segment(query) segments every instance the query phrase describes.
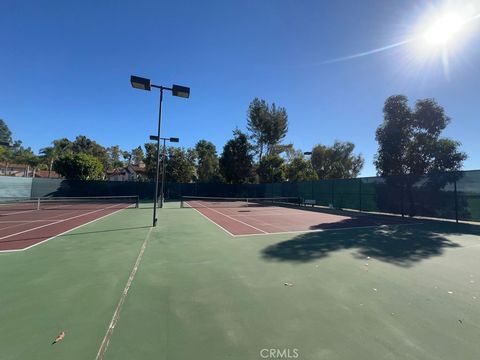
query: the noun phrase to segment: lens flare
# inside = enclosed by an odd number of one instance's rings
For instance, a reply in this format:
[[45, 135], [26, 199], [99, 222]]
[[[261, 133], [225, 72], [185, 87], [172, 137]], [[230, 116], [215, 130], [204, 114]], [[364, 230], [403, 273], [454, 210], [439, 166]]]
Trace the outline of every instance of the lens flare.
[[446, 14], [435, 21], [427, 30], [424, 34], [424, 39], [426, 43], [434, 46], [439, 45], [444, 45], [456, 35], [462, 28], [465, 22], [459, 15], [455, 14]]

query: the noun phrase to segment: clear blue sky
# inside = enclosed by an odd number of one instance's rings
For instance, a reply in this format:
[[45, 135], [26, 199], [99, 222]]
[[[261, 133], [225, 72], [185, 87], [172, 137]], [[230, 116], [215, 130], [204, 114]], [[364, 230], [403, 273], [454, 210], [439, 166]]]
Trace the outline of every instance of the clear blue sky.
[[480, 168], [480, 118], [480, 38], [477, 24], [471, 24], [472, 32], [450, 58], [449, 74], [445, 73], [439, 58], [422, 66], [410, 44], [382, 52], [345, 61], [330, 63], [324, 61], [374, 49], [406, 39], [428, 9], [427, 2], [402, 0], [322, 1], [265, 0], [257, 1], [39, 1], [1, 0], [0, 5], [0, 115], [10, 127], [15, 138], [37, 151], [55, 139], [83, 134], [106, 146], [117, 144], [128, 150], [145, 142], [155, 132], [158, 107], [158, 91], [144, 92], [130, 88], [129, 75], [134, 74], [151, 78], [154, 83], [168, 86], [174, 83], [191, 87], [191, 98], [187, 100], [165, 95], [163, 135], [180, 137], [182, 146], [192, 146], [202, 137], [215, 143], [219, 152], [235, 127], [245, 129], [247, 104], [256, 96], [287, 108], [290, 126], [286, 141], [305, 151], [318, 143], [331, 144], [336, 139], [353, 141], [366, 160], [362, 175], [374, 175], [373, 159], [377, 146], [374, 137], [375, 128], [381, 123], [383, 102], [391, 94], [405, 94], [413, 104], [415, 99], [433, 97], [445, 108], [452, 122], [445, 134], [462, 142], [462, 149], [468, 153], [467, 169]]

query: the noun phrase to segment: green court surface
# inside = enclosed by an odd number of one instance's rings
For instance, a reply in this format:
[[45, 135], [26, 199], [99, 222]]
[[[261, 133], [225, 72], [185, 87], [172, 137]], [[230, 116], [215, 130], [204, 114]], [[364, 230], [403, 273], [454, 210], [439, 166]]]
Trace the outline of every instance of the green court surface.
[[[159, 225], [151, 231], [151, 208], [127, 209], [72, 231], [26, 251], [0, 254], [0, 356], [1, 360], [26, 359], [181, 359], [214, 360], [227, 359], [250, 360], [270, 358], [325, 359], [479, 359], [480, 353], [480, 225], [428, 222], [419, 224], [305, 233], [239, 237], [232, 237], [192, 209], [180, 209], [178, 204], [167, 204], [167, 208], [159, 211]], [[51, 341], [63, 329], [66, 333], [65, 340], [52, 346]], [[128, 293], [122, 297], [125, 287], [133, 277]], [[113, 316], [117, 321], [107, 333]], [[131, 274], [137, 260], [138, 272]], [[272, 353], [262, 349], [277, 349]], [[143, 257], [138, 258], [143, 246]]]

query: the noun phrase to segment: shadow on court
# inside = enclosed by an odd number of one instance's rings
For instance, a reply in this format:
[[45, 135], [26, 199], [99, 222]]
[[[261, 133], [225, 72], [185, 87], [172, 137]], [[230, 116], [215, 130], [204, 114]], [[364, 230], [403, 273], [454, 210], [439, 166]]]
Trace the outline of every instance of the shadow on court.
[[403, 224], [407, 224], [412, 223], [417, 221], [413, 219], [402, 218], [397, 216], [371, 216], [362, 214], [358, 215], [354, 214], [351, 217], [337, 221], [328, 222], [324, 222], [310, 226], [310, 230], [319, 230], [342, 229], [353, 228], [358, 227], [379, 226], [384, 225]]
[[[118, 228], [114, 229], [100, 230], [96, 231], [74, 232], [70, 233], [70, 232], [58, 235], [60, 237], [68, 237], [81, 235], [106, 233], [124, 231], [139, 229], [149, 228], [152, 226], [140, 226], [138, 227]], [[38, 236], [33, 236], [29, 237], [23, 237], [19, 239], [6, 240], [2, 240], [1, 243], [11, 243], [29, 241], [38, 239]]]
[[124, 231], [140, 229], [148, 228], [152, 227], [149, 225], [147, 226], [142, 226], [130, 227], [120, 228], [101, 230], [95, 231], [75, 232], [63, 234], [62, 236], [75, 236], [89, 234], [105, 233], [114, 232]]
[[404, 267], [409, 267], [422, 260], [442, 255], [445, 249], [462, 247], [461, 245], [448, 239], [448, 235], [472, 234], [480, 236], [480, 225], [458, 224], [443, 222], [427, 222], [423, 224], [398, 226], [381, 227], [365, 229], [335, 230], [323, 232], [313, 232], [301, 234], [291, 239], [268, 246], [262, 250], [262, 257], [269, 261], [300, 262], [307, 262], [321, 259], [327, 257], [333, 252], [346, 249], [354, 250], [356, 258], [369, 256], [375, 259]]

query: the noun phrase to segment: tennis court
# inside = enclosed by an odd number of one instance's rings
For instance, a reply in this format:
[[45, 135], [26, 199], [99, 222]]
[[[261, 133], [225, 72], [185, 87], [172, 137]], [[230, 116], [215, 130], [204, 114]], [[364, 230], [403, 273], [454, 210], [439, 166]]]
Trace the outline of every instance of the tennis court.
[[[151, 228], [152, 206], [148, 203], [140, 204], [140, 208], [111, 208], [111, 214], [62, 234], [25, 251], [0, 253], [0, 319], [0, 346], [2, 359], [206, 359], [264, 359], [267, 354], [298, 354], [297, 359], [476, 359], [480, 353], [480, 262], [480, 225], [433, 221], [365, 227], [333, 228], [329, 230], [233, 237], [194, 208], [180, 208], [180, 202], [171, 202], [158, 212], [158, 227]], [[247, 210], [262, 212], [293, 210], [306, 214], [327, 215], [283, 206], [256, 206], [247, 207], [211, 207], [220, 212]], [[58, 209], [24, 212], [23, 217], [39, 216], [42, 222], [48, 214], [56, 214]], [[67, 335], [59, 344], [51, 345], [53, 339], [62, 330]], [[95, 205], [84, 205], [90, 209], [70, 210], [88, 214]]]
[[373, 216], [366, 214], [349, 212], [341, 214], [337, 211], [329, 211], [301, 204], [301, 199], [292, 197], [258, 198], [238, 198], [204, 197], [189, 196], [183, 198], [181, 206], [192, 208], [213, 222], [231, 236], [242, 236], [321, 231], [346, 228], [371, 227], [387, 225], [411, 223], [411, 220], [405, 220], [400, 217], [388, 216]]
[[10, 199], [3, 201], [0, 205], [0, 251], [12, 251], [25, 250], [42, 243], [62, 233], [109, 215], [119, 210], [138, 205], [138, 198], [134, 196], [121, 196], [117, 197], [92, 197], [58, 198]]

